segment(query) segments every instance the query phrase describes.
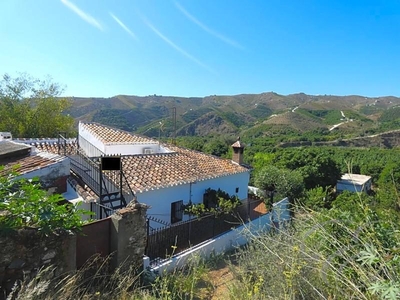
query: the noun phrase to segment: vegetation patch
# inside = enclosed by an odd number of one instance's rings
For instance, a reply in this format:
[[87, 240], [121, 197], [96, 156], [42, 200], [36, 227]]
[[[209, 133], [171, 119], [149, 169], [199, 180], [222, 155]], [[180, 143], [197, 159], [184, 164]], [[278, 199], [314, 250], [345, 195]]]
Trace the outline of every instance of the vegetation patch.
[[8, 174], [0, 176], [0, 234], [7, 234], [19, 229], [28, 228], [34, 228], [45, 234], [63, 231], [72, 231], [79, 230], [83, 224], [81, 220], [82, 214], [87, 214], [87, 212], [82, 210], [78, 210], [77, 207], [71, 204], [63, 203], [63, 197], [57, 194], [49, 195], [46, 191], [42, 190], [40, 184], [37, 179], [28, 179], [18, 178], [16, 174]]

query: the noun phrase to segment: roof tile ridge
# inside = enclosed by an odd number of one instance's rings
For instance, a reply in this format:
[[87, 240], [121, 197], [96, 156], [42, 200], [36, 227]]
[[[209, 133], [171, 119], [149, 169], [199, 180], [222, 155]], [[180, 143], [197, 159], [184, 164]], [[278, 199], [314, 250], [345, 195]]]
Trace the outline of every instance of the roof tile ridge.
[[95, 122], [89, 122], [85, 123], [88, 124], [88, 123], [103, 127], [111, 130], [119, 132], [124, 133], [133, 137], [140, 137], [149, 140], [154, 141], [158, 143], [158, 141], [149, 137], [142, 135], [130, 132], [122, 129], [116, 128], [106, 125]]

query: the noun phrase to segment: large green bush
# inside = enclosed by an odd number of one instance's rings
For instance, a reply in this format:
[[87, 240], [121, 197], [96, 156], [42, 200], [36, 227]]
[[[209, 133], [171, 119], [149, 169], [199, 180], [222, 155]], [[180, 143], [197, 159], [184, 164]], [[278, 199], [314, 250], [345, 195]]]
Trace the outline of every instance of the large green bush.
[[89, 213], [82, 210], [78, 210], [76, 206], [65, 202], [62, 196], [57, 194], [49, 195], [46, 191], [41, 189], [39, 181], [35, 179], [25, 179], [17, 177], [17, 175], [12, 173], [7, 173], [4, 175], [0, 176], [0, 233], [5, 233], [24, 228], [36, 228], [45, 234], [56, 232], [72, 230], [79, 230], [82, 224], [81, 215]]

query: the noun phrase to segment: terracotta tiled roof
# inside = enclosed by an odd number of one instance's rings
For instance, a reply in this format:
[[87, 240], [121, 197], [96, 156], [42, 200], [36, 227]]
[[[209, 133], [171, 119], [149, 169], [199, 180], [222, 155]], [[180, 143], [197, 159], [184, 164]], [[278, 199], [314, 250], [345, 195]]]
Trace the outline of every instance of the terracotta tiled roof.
[[38, 153], [37, 155], [29, 156], [22, 158], [7, 164], [4, 166], [4, 170], [0, 171], [0, 175], [5, 175], [8, 171], [12, 170], [22, 175], [32, 171], [46, 167], [56, 163], [66, 158], [55, 154], [47, 153]]
[[[58, 154], [58, 145], [59, 139], [57, 138], [19, 138], [19, 139], [12, 140], [15, 141], [15, 142], [29, 146], [31, 146], [35, 147], [38, 151], [51, 153]], [[75, 151], [77, 147], [77, 142], [75, 138], [69, 138], [66, 142], [66, 155], [73, 154], [75, 154]], [[60, 155], [64, 155], [63, 149]], [[62, 141], [62, 144], [64, 144], [64, 141]]]
[[[30, 142], [28, 145], [35, 147], [38, 151], [51, 153], [58, 154], [59, 152], [58, 140], [54, 141], [48, 141], [44, 142], [38, 141]], [[72, 141], [68, 143], [66, 143], [66, 155], [73, 154], [74, 154], [76, 149], [77, 145], [76, 141]], [[60, 155], [64, 155], [64, 149], [62, 145]]]
[[171, 153], [124, 156], [122, 157], [123, 171], [128, 180], [131, 187], [135, 192], [142, 192], [148, 190], [183, 184], [196, 181], [200, 181], [249, 171], [248, 169], [236, 164], [229, 160], [216, 157], [199, 152], [170, 145], [165, 145], [169, 149], [175, 152]]
[[94, 193], [91, 189], [81, 182], [77, 181], [80, 180], [74, 177], [76, 176], [72, 175], [67, 179], [68, 182], [71, 186], [85, 202], [93, 202], [91, 201], [97, 202], [99, 197]]
[[105, 144], [138, 144], [136, 143], [153, 144], [158, 143], [158, 142], [150, 138], [132, 134], [128, 132], [118, 129], [113, 128], [99, 124], [95, 123], [80, 123], [81, 126], [88, 131], [99, 140]]

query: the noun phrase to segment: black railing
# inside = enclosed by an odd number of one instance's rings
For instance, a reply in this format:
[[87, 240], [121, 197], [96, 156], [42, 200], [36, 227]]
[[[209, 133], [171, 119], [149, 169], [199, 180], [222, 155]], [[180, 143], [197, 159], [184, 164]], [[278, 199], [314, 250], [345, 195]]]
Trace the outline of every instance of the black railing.
[[93, 214], [91, 217], [92, 219], [99, 220], [110, 216], [116, 212], [115, 210], [110, 207], [103, 205], [100, 204], [96, 202], [91, 202], [90, 205], [90, 210]]
[[213, 238], [242, 224], [240, 217], [231, 215], [216, 216], [212, 215], [208, 215], [200, 218], [193, 219], [168, 226], [154, 229], [148, 229], [147, 245], [145, 253], [150, 259], [154, 259], [158, 257], [165, 258], [182, 251], [207, 240]]
[[[88, 157], [80, 147], [75, 145], [69, 145], [66, 138], [60, 133], [58, 140], [58, 152], [62, 155], [67, 155], [70, 159], [70, 165], [71, 171], [77, 175], [99, 198], [99, 204], [114, 210], [119, 209], [127, 205], [125, 198], [135, 201], [135, 195], [129, 184], [129, 183], [122, 170], [122, 163], [120, 170], [108, 171], [102, 171], [100, 165], [102, 157], [106, 157], [104, 153], [88, 141], [79, 137], [79, 142], [84, 143], [86, 148], [88, 148], [91, 152], [101, 155], [98, 157]], [[99, 214], [103, 217], [103, 212]], [[108, 215], [107, 214], [104, 210], [104, 215]]]
[[152, 260], [159, 258], [164, 259], [172, 255], [199, 244], [209, 239], [215, 238], [217, 236], [241, 225], [249, 220], [254, 220], [268, 212], [261, 198], [253, 197], [249, 197], [248, 200], [234, 210], [236, 211], [231, 214], [225, 214], [217, 216], [213, 215], [206, 215], [202, 217], [185, 221], [172, 225], [155, 228], [150, 228], [150, 221], [155, 221], [153, 217], [148, 218], [147, 224], [148, 228], [147, 244], [145, 254]]

